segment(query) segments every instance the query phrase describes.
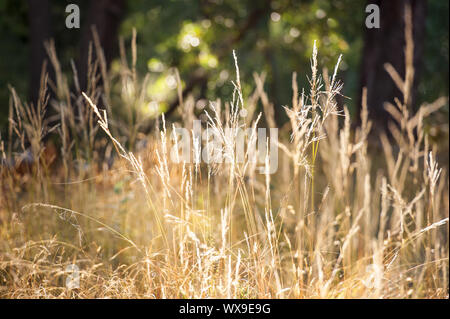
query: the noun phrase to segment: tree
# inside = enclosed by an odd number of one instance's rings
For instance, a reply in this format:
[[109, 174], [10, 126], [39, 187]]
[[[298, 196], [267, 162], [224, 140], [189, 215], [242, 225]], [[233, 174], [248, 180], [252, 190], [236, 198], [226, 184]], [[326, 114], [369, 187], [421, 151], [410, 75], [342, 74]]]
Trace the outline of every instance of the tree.
[[405, 56], [404, 52], [405, 42], [405, 28], [404, 17], [405, 5], [410, 4], [412, 12], [413, 37], [414, 43], [414, 61], [415, 77], [410, 104], [413, 108], [416, 102], [421, 64], [423, 53], [425, 30], [426, 0], [399, 0], [393, 1], [371, 0], [367, 3], [379, 5], [380, 11], [380, 28], [366, 28], [364, 38], [364, 47], [362, 56], [360, 80], [360, 91], [359, 103], [362, 99], [362, 87], [367, 87], [367, 100], [369, 111], [377, 129], [386, 130], [390, 114], [385, 111], [384, 106], [384, 102], [393, 102], [395, 97], [401, 98], [401, 93], [395, 85], [384, 67], [384, 63], [390, 63], [403, 78], [405, 71]]
[[43, 43], [51, 38], [51, 21], [49, 0], [28, 0], [29, 9], [28, 13], [29, 20], [30, 40], [30, 77], [29, 96], [32, 103], [36, 105], [39, 95], [40, 80], [43, 63], [47, 58], [47, 54]]
[[125, 0], [97, 0], [95, 1], [91, 1], [88, 11], [87, 19], [84, 26], [79, 48], [80, 47], [78, 64], [80, 85], [81, 90], [86, 90], [87, 82], [89, 46], [93, 41], [93, 32], [97, 33], [100, 46], [103, 50], [105, 57], [105, 61], [108, 67], [117, 50], [118, 29], [125, 11]]

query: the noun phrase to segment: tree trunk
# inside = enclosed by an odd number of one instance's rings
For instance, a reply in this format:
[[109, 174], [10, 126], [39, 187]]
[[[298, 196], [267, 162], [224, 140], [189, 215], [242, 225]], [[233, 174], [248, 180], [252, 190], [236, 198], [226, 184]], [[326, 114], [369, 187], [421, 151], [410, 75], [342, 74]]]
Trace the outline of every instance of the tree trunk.
[[[117, 51], [118, 29], [125, 10], [125, 0], [96, 0], [91, 2], [88, 11], [87, 19], [85, 23], [81, 40], [78, 67], [80, 86], [81, 90], [86, 90], [87, 86], [89, 46], [93, 39], [92, 27], [95, 27], [99, 37], [99, 41], [104, 53], [107, 66], [108, 66]], [[93, 56], [95, 59], [95, 50], [93, 46]]]
[[50, 6], [48, 0], [28, 0], [29, 9], [28, 10], [30, 37], [30, 68], [29, 97], [31, 102], [36, 106], [39, 96], [40, 80], [43, 63], [47, 58], [47, 54], [43, 43], [51, 38], [50, 25]]
[[405, 5], [409, 3], [411, 7], [414, 45], [414, 61], [415, 75], [411, 99], [411, 105], [415, 108], [416, 94], [421, 62], [423, 54], [425, 27], [426, 5], [426, 0], [397, 0], [393, 1], [375, 0], [369, 0], [368, 3], [373, 3], [378, 5], [380, 9], [380, 28], [366, 29], [365, 34], [361, 68], [360, 93], [358, 106], [361, 106], [361, 96], [363, 87], [367, 87], [367, 100], [370, 117], [374, 122], [376, 130], [386, 130], [389, 119], [389, 114], [384, 109], [384, 102], [389, 102], [393, 103], [395, 97], [399, 98], [402, 102], [402, 95], [384, 68], [384, 63], [389, 63], [395, 68], [402, 78], [404, 78], [405, 72], [405, 56], [404, 52], [405, 42], [405, 28], [404, 17]]

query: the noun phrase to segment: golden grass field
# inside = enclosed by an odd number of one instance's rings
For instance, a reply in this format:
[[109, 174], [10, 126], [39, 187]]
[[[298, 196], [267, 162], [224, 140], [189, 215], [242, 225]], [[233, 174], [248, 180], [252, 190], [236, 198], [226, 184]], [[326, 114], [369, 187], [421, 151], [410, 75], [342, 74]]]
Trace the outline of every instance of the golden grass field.
[[[222, 132], [242, 128], [275, 127], [274, 108], [263, 89], [264, 77], [255, 73], [256, 90], [249, 97], [242, 94], [239, 76], [237, 57], [235, 91], [229, 101], [213, 101], [205, 110], [208, 114], [202, 125], [220, 131], [228, 163], [218, 164], [192, 163], [173, 163], [168, 155], [174, 144], [169, 135], [173, 126], [190, 128], [198, 116], [192, 96], [181, 100], [179, 120], [158, 118], [147, 135], [140, 131], [146, 122], [138, 106], [148, 103], [145, 99], [146, 78], [142, 79], [135, 73], [136, 47], [133, 40], [131, 64], [122, 56], [119, 75], [114, 77], [106, 70], [99, 45], [93, 45], [100, 58], [91, 65], [91, 74], [99, 70], [102, 79], [91, 77], [88, 92], [70, 93], [68, 80], [62, 72], [52, 42], [47, 45], [52, 66], [56, 71], [56, 84], [43, 75], [40, 102], [33, 108], [22, 102], [12, 87], [9, 135], [1, 137], [0, 210], [0, 297], [5, 298], [448, 298], [449, 248], [448, 234], [449, 186], [446, 164], [437, 164], [448, 159], [448, 134], [444, 142], [430, 138], [429, 132], [436, 126], [433, 115], [449, 101], [444, 97], [423, 105], [415, 112], [408, 105], [413, 78], [411, 30], [406, 27], [406, 76], [402, 79], [391, 66], [385, 66], [404, 95], [386, 105], [393, 118], [389, 133], [378, 132], [372, 125], [368, 108], [363, 101], [360, 125], [352, 128], [348, 109], [338, 107], [336, 98], [342, 87], [337, 70], [323, 71], [317, 61], [318, 49], [314, 48], [309, 75], [310, 86], [301, 91], [297, 86], [297, 75], [293, 73], [291, 105], [285, 107], [289, 122], [279, 129], [278, 170], [273, 174], [260, 174], [249, 153], [242, 162], [236, 161], [236, 137]], [[66, 286], [67, 266], [73, 264], [79, 268], [80, 287], [71, 289]], [[110, 94], [116, 85], [122, 88], [120, 96]], [[55, 99], [48, 101], [48, 90], [55, 92]], [[237, 116], [244, 107], [248, 116]], [[43, 115], [51, 111], [53, 122]], [[257, 109], [259, 104], [264, 108], [262, 116]], [[113, 104], [122, 106], [119, 110], [110, 108]]]

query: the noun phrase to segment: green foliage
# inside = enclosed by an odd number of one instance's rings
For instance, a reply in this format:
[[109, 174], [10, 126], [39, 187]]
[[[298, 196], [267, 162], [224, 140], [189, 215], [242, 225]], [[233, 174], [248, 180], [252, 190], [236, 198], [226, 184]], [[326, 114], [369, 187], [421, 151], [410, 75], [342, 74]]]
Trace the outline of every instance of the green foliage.
[[430, 0], [428, 4], [428, 8], [426, 24], [425, 57], [423, 60], [423, 70], [421, 74], [422, 81], [419, 86], [419, 95], [421, 101], [431, 101], [442, 95], [448, 95], [449, 81], [449, 36], [448, 32], [449, 28], [449, 1]]
[[[252, 83], [252, 72], [267, 72], [266, 88], [277, 107], [289, 104], [291, 99], [291, 73], [294, 69], [300, 74], [299, 79], [300, 85], [305, 85], [307, 80], [304, 75], [309, 68], [309, 58], [311, 54], [313, 41], [317, 40], [321, 51], [320, 62], [330, 68], [334, 65], [340, 52], [344, 54], [344, 60], [341, 71], [352, 70], [344, 73], [344, 80], [349, 83], [349, 92], [343, 93], [350, 96], [355, 93], [359, 59], [362, 40], [362, 26], [365, 1], [307, 1], [303, 2], [287, 1], [273, 1], [266, 7], [264, 2], [224, 0], [226, 1], [203, 1], [201, 6], [192, 1], [171, 1], [169, 6], [166, 1], [134, 1], [129, 3], [127, 16], [121, 28], [121, 35], [131, 39], [132, 27], [138, 30], [138, 70], [142, 72], [151, 71], [154, 83], [161, 77], [167, 77], [172, 67], [178, 68], [182, 79], [189, 82], [192, 72], [198, 68], [204, 69], [208, 75], [207, 92], [195, 92], [205, 98], [214, 99], [218, 97], [223, 98], [230, 95], [233, 86], [229, 82], [233, 77], [233, 62], [231, 54], [232, 48], [237, 51], [242, 77], [248, 79], [245, 83]], [[244, 91], [251, 89], [244, 87]]]
[[[317, 40], [320, 51], [319, 63], [331, 69], [340, 53], [344, 56], [340, 72], [346, 85], [342, 94], [353, 98], [346, 101], [351, 111], [355, 108], [359, 85], [359, 70], [363, 40], [366, 0], [304, 1], [281, 0], [263, 1], [237, 0], [205, 0], [199, 1], [179, 0], [127, 1], [127, 9], [119, 32], [129, 48], [133, 28], [137, 29], [138, 39], [137, 71], [140, 75], [150, 71], [148, 95], [157, 102], [162, 111], [177, 97], [174, 82], [174, 67], [179, 70], [183, 82], [186, 86], [196, 74], [206, 74], [207, 81], [203, 86], [198, 84], [192, 93], [198, 98], [212, 99], [229, 97], [232, 90], [231, 80], [234, 76], [232, 49], [236, 50], [241, 70], [241, 77], [246, 80], [243, 89], [245, 94], [250, 92], [253, 72], [263, 72], [267, 74], [265, 88], [277, 108], [291, 103], [291, 71], [299, 73], [298, 80], [301, 87], [306, 85], [313, 40]], [[0, 53], [0, 128], [4, 128], [7, 122], [9, 92], [6, 84], [12, 84], [23, 97], [28, 93], [29, 57], [28, 6], [26, 1], [0, 0], [0, 40], [2, 49]], [[419, 93], [419, 101], [430, 101], [442, 95], [448, 95], [448, 1], [430, 0], [428, 4], [427, 33]], [[51, 25], [63, 70], [71, 73], [70, 59], [77, 59], [81, 30], [67, 30], [64, 25], [65, 14], [64, 8], [70, 1], [51, 1]], [[81, 6], [81, 26], [86, 20], [89, 0], [74, 1]]]
[[7, 124], [9, 92], [7, 85], [8, 83], [15, 86], [18, 92], [22, 93], [26, 92], [28, 81], [24, 74], [27, 74], [28, 62], [28, 51], [27, 44], [29, 41], [27, 23], [27, 6], [25, 1], [0, 0], [0, 41], [1, 45], [0, 56], [0, 129]]

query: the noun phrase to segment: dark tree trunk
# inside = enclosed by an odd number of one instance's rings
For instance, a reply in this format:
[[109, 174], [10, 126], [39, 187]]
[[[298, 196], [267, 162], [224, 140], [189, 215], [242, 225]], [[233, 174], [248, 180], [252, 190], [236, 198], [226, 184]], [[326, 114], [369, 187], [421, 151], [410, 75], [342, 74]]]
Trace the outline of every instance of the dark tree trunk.
[[[80, 46], [80, 52], [78, 64], [78, 68], [80, 85], [81, 90], [86, 90], [87, 84], [87, 77], [89, 50], [89, 45], [93, 40], [92, 26], [94, 26], [98, 33], [100, 44], [104, 52], [106, 62], [108, 66], [117, 51], [118, 29], [125, 10], [125, 0], [96, 0], [90, 2], [90, 4], [87, 15], [87, 19], [83, 27], [83, 31]], [[94, 58], [95, 56], [95, 50], [93, 49]]]
[[[411, 104], [413, 107], [416, 100], [416, 94], [421, 62], [423, 54], [425, 27], [426, 5], [426, 0], [397, 0], [393, 1], [379, 0], [369, 0], [368, 3], [373, 3], [378, 5], [380, 9], [380, 28], [366, 29], [365, 34], [361, 68], [360, 95], [363, 87], [367, 87], [367, 99], [370, 116], [374, 123], [376, 129], [385, 130], [389, 119], [389, 115], [384, 109], [384, 102], [389, 102], [393, 103], [395, 97], [399, 98], [402, 102], [402, 95], [384, 68], [384, 63], [389, 63], [395, 68], [402, 78], [404, 78], [405, 72], [405, 57], [404, 53], [405, 41], [405, 29], [404, 16], [405, 6], [408, 2], [411, 6], [414, 44], [414, 61], [415, 75], [411, 99]], [[361, 94], [358, 101], [358, 106], [361, 106]]]
[[30, 68], [29, 97], [31, 102], [36, 106], [39, 95], [40, 80], [43, 63], [47, 58], [47, 54], [43, 43], [51, 38], [51, 33], [50, 29], [51, 21], [49, 0], [28, 0], [29, 9], [28, 10], [30, 37]]

